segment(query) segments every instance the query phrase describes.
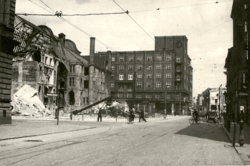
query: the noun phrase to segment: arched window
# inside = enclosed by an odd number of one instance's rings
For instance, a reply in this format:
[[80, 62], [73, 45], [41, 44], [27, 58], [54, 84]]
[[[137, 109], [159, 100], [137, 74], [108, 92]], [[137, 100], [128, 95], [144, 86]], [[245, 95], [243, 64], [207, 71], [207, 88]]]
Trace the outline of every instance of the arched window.
[[70, 105], [74, 105], [75, 103], [75, 99], [74, 92], [71, 90], [69, 93], [69, 103]]

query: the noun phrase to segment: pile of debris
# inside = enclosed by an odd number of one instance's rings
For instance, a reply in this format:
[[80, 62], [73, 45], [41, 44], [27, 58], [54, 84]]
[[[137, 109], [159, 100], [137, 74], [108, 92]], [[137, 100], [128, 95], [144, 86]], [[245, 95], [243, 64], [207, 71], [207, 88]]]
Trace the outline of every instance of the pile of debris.
[[37, 94], [37, 90], [28, 85], [25, 85], [20, 89], [12, 96], [12, 100], [11, 104], [13, 108], [12, 110], [12, 114], [18, 114], [28, 116], [47, 116], [51, 114], [49, 110], [47, 110], [42, 102], [39, 98]]

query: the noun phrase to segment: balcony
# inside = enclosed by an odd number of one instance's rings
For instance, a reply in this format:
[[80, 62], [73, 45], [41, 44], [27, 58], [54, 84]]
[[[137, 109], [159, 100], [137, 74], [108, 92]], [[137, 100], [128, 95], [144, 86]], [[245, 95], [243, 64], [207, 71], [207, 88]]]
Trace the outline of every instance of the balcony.
[[181, 78], [176, 78], [175, 80], [176, 82], [180, 82], [181, 80]]
[[178, 60], [176, 60], [175, 63], [180, 64], [182, 64], [182, 61]]
[[181, 73], [182, 72], [181, 69], [176, 69], [176, 73]]

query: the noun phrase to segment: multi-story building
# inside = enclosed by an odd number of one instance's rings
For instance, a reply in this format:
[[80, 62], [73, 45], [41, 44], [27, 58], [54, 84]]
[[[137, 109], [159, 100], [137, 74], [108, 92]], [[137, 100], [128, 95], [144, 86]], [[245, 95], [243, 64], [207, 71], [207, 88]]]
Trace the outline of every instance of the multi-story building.
[[79, 109], [92, 103], [107, 97], [110, 96], [109, 80], [110, 76], [110, 72], [105, 69], [107, 68], [100, 68], [93, 63], [93, 59], [95, 46], [95, 38], [90, 38], [90, 61], [88, 61], [81, 56], [81, 52], [77, 48], [74, 42], [66, 38], [65, 34], [61, 33], [57, 36], [55, 36], [50, 28], [43, 25], [37, 26], [18, 16], [16, 16], [16, 23], [14, 35], [14, 40], [15, 40], [21, 43], [14, 48], [15, 56], [13, 66], [12, 89], [12, 94], [13, 94], [26, 84], [34, 88], [38, 91], [38, 95], [40, 99], [44, 104], [46, 108], [52, 112], [58, 107], [62, 109], [66, 112], [70, 112], [76, 109]]
[[175, 111], [181, 114], [183, 110], [186, 110], [192, 102], [192, 90], [193, 70], [191, 64], [191, 60], [187, 53], [187, 49], [188, 49], [186, 36], [164, 36], [162, 37], [155, 37], [155, 50], [151, 51], [141, 51], [101, 52], [96, 53], [95, 57], [98, 57], [100, 65], [102, 65], [106, 63], [105, 59], [111, 61], [111, 66], [109, 66], [111, 71], [111, 92], [113, 100], [122, 101], [127, 101], [131, 105], [135, 104], [137, 109], [143, 108], [148, 112], [163, 112], [166, 102], [167, 113], [171, 115]]
[[201, 114], [205, 114], [208, 112], [218, 112], [218, 114], [223, 112], [226, 111], [225, 95], [224, 95], [226, 91], [226, 88], [207, 88], [207, 89], [197, 96], [197, 108], [200, 113]]
[[[248, 118], [248, 124], [250, 121], [249, 98], [249, 94], [247, 90], [245, 90], [246, 84], [250, 80], [246, 80], [246, 74], [250, 64], [248, 63], [250, 55], [249, 47], [250, 17], [250, 1], [244, 0], [234, 0], [231, 15], [232, 20], [233, 18], [233, 46], [229, 49], [225, 64], [225, 68], [227, 69], [226, 75], [227, 74], [227, 109], [228, 114], [232, 114], [237, 119], [239, 116], [240, 109], [244, 110], [245, 114]], [[247, 86], [249, 86], [249, 82], [248, 84]]]
[[11, 114], [10, 105], [11, 95], [10, 97], [11, 91], [11, 76], [13, 51], [13, 47], [18, 43], [13, 40], [14, 22], [15, 6], [16, 0], [0, 0], [0, 32], [0, 124], [10, 124], [11, 122]]

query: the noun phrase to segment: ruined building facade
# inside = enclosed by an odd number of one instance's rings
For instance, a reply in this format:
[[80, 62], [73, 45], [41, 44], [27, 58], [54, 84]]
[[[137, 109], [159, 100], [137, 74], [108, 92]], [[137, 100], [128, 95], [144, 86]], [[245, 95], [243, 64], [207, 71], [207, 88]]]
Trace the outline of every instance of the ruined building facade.
[[[16, 46], [14, 50], [16, 56], [13, 60], [12, 93], [13, 94], [26, 84], [34, 88], [38, 91], [38, 95], [40, 99], [44, 104], [47, 109], [53, 112], [58, 107], [68, 113], [72, 111], [83, 107], [96, 101], [104, 98], [110, 95], [108, 84], [109, 71], [99, 68], [82, 57], [80, 52], [73, 41], [66, 39], [66, 35], [62, 33], [57, 36], [55, 36], [50, 28], [43, 25], [37, 26], [18, 16], [16, 16], [16, 21], [17, 25], [15, 27], [14, 39], [20, 43], [20, 45]], [[91, 38], [91, 49], [94, 50], [94, 38]]]
[[11, 95], [11, 76], [12, 72], [11, 71], [12, 67], [13, 47], [18, 43], [13, 40], [14, 23], [14, 19], [15, 9], [16, 0], [0, 0], [0, 14], [0, 27], [0, 124], [10, 124], [11, 122], [10, 100], [11, 98], [10, 93]]

